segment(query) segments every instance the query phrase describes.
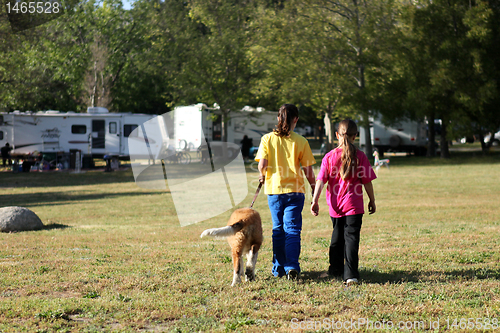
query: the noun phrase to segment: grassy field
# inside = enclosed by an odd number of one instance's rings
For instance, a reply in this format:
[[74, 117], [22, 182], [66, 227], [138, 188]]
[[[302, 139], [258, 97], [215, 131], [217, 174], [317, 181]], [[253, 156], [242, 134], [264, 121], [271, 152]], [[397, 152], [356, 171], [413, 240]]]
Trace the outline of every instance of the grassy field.
[[[331, 225], [323, 194], [320, 216], [314, 218], [305, 207], [301, 258], [302, 272], [299, 282], [271, 277], [271, 223], [265, 195], [261, 194], [254, 206], [263, 218], [265, 240], [259, 256], [256, 281], [231, 288], [232, 267], [228, 242], [198, 238], [203, 229], [225, 225], [230, 212], [201, 223], [180, 228], [169, 192], [140, 189], [134, 182], [131, 170], [108, 173], [97, 171], [75, 174], [53, 172], [18, 174], [0, 172], [0, 207], [17, 205], [27, 207], [39, 215], [47, 228], [40, 231], [0, 234], [0, 332], [163, 332], [234, 331], [251, 332], [330, 331], [332, 325], [344, 331], [388, 330], [415, 331], [434, 331], [491, 330], [500, 326], [500, 154], [483, 156], [479, 153], [461, 153], [448, 160], [388, 156], [391, 160], [391, 169], [380, 169], [378, 179], [374, 182], [378, 211], [373, 216], [365, 215], [361, 235], [360, 260], [362, 285], [346, 289], [340, 280], [319, 277], [327, 269], [328, 249]], [[256, 168], [249, 164], [249, 194], [240, 207], [249, 206], [255, 189]]]

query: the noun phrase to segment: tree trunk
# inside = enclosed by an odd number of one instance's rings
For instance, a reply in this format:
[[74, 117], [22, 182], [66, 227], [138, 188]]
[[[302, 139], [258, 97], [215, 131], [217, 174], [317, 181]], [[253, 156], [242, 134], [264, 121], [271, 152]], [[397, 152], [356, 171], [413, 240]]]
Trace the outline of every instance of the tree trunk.
[[365, 144], [364, 151], [368, 159], [372, 160], [373, 158], [373, 147], [371, 139], [370, 121], [368, 112], [365, 112], [362, 117], [363, 119], [361, 123], [361, 125], [364, 129], [365, 135]]
[[222, 151], [222, 158], [225, 160], [229, 158], [228, 149], [227, 150], [228, 134], [229, 124], [228, 115], [229, 111], [226, 109], [222, 109], [221, 107], [222, 112], [221, 117], [222, 117], [221, 122], [221, 131]]
[[364, 151], [368, 158], [371, 159], [372, 159], [373, 153], [373, 148], [371, 138], [370, 124], [368, 120], [368, 123], [364, 126], [365, 130], [365, 139], [366, 137], [365, 147]]
[[370, 124], [369, 115], [369, 111], [366, 107], [365, 94], [365, 76], [364, 78], [365, 67], [364, 63], [360, 60], [362, 57], [363, 53], [362, 49], [358, 49], [358, 60], [360, 61], [358, 64], [358, 87], [360, 91], [360, 95], [362, 98], [362, 103], [361, 103], [363, 111], [362, 112], [365, 130], [365, 140], [366, 138], [365, 147], [365, 153], [370, 160], [373, 160], [373, 148], [371, 138]]
[[228, 140], [228, 112], [227, 110], [223, 110], [221, 114], [221, 141], [223, 142], [227, 142]]
[[94, 79], [92, 91], [91, 101], [91, 105], [92, 107], [96, 107], [96, 102], [98, 97], [97, 94], [97, 84], [98, 86], [97, 77], [97, 61], [94, 61]]
[[440, 146], [441, 150], [440, 157], [444, 159], [445, 157], [446, 159], [450, 158], [449, 146], [447, 138], [447, 121], [444, 120], [446, 119], [442, 119], [441, 135], [440, 140]]
[[435, 117], [433, 112], [429, 117], [428, 120], [428, 142], [427, 157], [435, 157], [436, 155], [435, 134]]
[[325, 112], [324, 120], [325, 132], [327, 139], [325, 142], [325, 153], [328, 152], [333, 149], [334, 145], [334, 131], [332, 122], [331, 111], [326, 111], [328, 112]]

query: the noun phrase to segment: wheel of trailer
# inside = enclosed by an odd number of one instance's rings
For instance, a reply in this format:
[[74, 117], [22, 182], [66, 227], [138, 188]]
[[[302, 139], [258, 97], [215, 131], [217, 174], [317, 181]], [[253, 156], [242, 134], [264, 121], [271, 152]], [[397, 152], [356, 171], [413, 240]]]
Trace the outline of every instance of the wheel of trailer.
[[188, 146], [187, 141], [185, 140], [180, 140], [178, 144], [179, 151], [180, 150], [186, 150], [186, 149]]
[[400, 146], [401, 142], [401, 138], [397, 135], [392, 135], [389, 140], [389, 143], [392, 148], [396, 148]]

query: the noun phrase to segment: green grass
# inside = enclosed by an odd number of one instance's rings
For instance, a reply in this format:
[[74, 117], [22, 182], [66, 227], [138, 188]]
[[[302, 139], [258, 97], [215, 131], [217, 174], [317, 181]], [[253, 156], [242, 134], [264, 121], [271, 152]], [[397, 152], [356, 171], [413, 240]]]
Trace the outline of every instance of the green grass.
[[[323, 194], [320, 216], [314, 218], [305, 207], [301, 257], [302, 273], [298, 283], [274, 278], [270, 275], [272, 252], [270, 215], [265, 195], [261, 194], [254, 206], [263, 218], [265, 240], [259, 256], [256, 281], [231, 288], [232, 267], [228, 242], [198, 238], [203, 229], [225, 225], [231, 211], [202, 223], [180, 228], [169, 192], [140, 189], [134, 184], [131, 170], [109, 173], [93, 171], [80, 174], [58, 173], [0, 173], [0, 206], [20, 205], [33, 210], [47, 226], [41, 231], [0, 234], [0, 332], [134, 332], [139, 331], [170, 332], [224, 331], [287, 332], [301, 326], [306, 331], [315, 331], [320, 323], [368, 320], [372, 322], [412, 323], [414, 329], [422, 321], [421, 332], [439, 320], [440, 330], [460, 330], [460, 319], [483, 318], [482, 322], [500, 319], [500, 196], [500, 157], [494, 153], [487, 156], [464, 154], [446, 161], [411, 157], [391, 157], [391, 169], [382, 168], [374, 183], [378, 212], [364, 217], [360, 250], [361, 286], [345, 288], [339, 280], [319, 277], [327, 268], [331, 224]], [[255, 190], [255, 165], [247, 165], [250, 180], [248, 197], [239, 206], [249, 206]], [[366, 326], [351, 330], [366, 331]]]

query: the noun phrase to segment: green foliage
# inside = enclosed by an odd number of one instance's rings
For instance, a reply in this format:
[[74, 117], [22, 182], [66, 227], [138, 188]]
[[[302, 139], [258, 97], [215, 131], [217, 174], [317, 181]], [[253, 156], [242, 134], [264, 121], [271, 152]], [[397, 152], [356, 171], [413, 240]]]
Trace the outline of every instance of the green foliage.
[[93, 299], [98, 298], [100, 297], [99, 293], [96, 291], [91, 291], [87, 293], [88, 294], [83, 295], [83, 298]]
[[255, 325], [256, 323], [254, 319], [249, 318], [244, 314], [239, 312], [238, 316], [227, 321], [225, 325], [226, 329], [226, 331], [233, 331], [239, 328], [251, 325]]
[[48, 311], [41, 312], [36, 315], [37, 318], [49, 320], [59, 319], [63, 319], [67, 320], [69, 319], [68, 314], [61, 310], [51, 311], [53, 310], [46, 310]]
[[495, 59], [490, 51], [495, 43], [494, 32], [499, 23], [493, 23], [494, 13], [493, 8], [485, 1], [439, 1], [423, 2], [405, 8], [403, 19], [406, 25], [401, 29], [406, 37], [400, 60], [401, 67], [405, 69], [405, 79], [408, 96], [405, 104], [410, 112], [420, 118], [426, 117], [430, 119], [439, 118], [443, 119], [443, 130], [441, 142], [445, 143], [450, 139], [473, 134], [483, 135], [491, 131], [495, 132], [500, 126], [500, 122], [494, 114], [493, 109], [498, 107], [498, 89], [496, 76], [500, 67], [491, 60]]

